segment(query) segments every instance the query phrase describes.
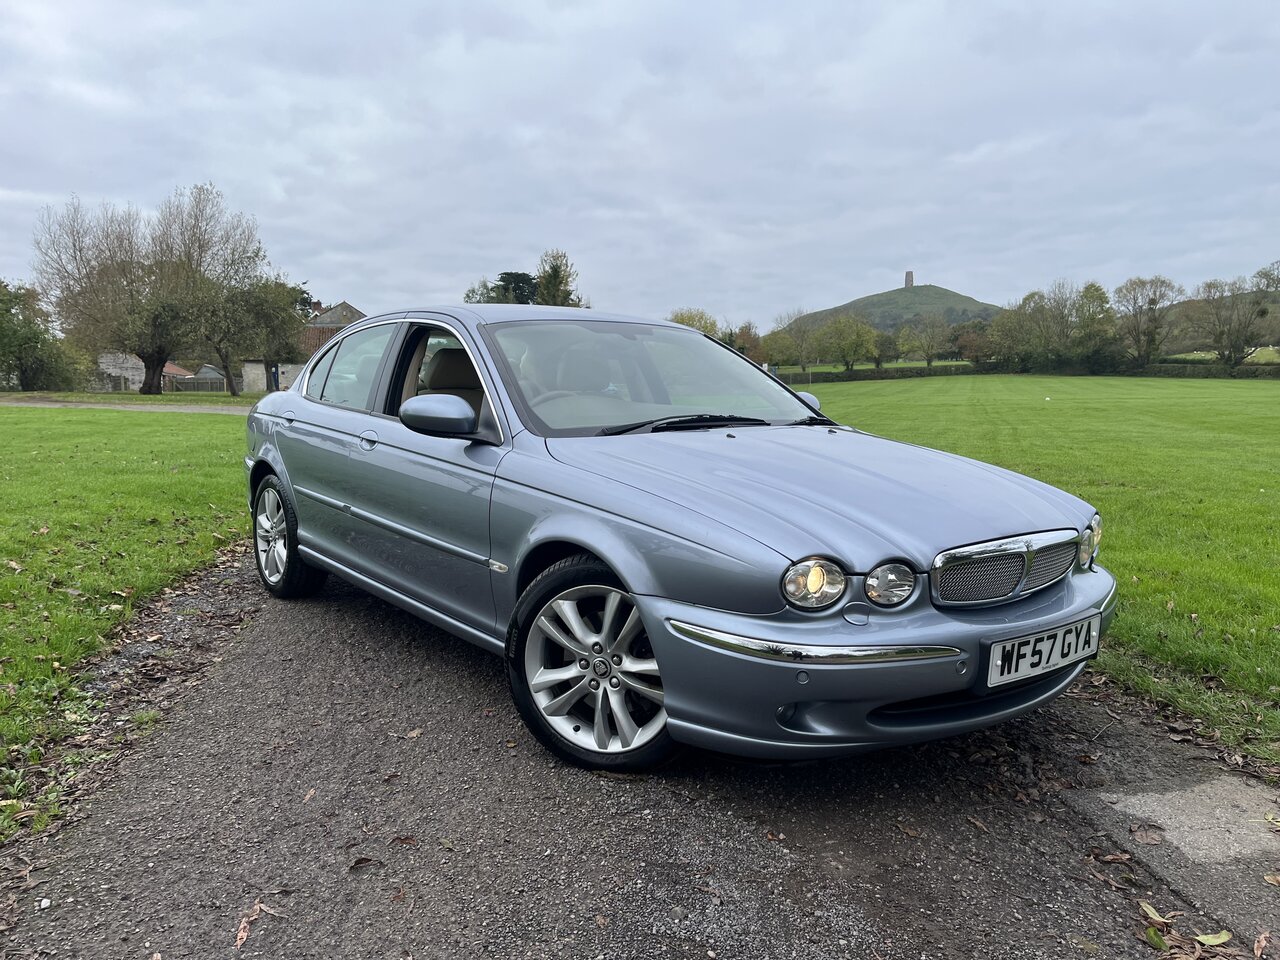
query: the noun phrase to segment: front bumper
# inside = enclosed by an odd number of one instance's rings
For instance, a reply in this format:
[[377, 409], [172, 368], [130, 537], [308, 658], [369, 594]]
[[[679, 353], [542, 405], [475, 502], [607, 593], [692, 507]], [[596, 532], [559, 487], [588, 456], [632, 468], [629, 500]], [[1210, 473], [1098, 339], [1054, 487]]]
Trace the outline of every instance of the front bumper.
[[985, 682], [988, 652], [991, 642], [1025, 636], [1100, 614], [1104, 634], [1115, 614], [1116, 580], [1097, 564], [1089, 571], [1077, 571], [1054, 587], [1010, 604], [979, 609], [939, 610], [930, 603], [926, 584], [903, 607], [887, 612], [862, 603], [816, 615], [788, 611], [765, 617], [735, 614], [643, 595], [635, 597], [661, 669], [671, 736], [679, 741], [727, 753], [777, 759], [831, 756], [961, 734], [1018, 716], [1059, 696], [1085, 668], [1081, 662], [1012, 685], [988, 689]]

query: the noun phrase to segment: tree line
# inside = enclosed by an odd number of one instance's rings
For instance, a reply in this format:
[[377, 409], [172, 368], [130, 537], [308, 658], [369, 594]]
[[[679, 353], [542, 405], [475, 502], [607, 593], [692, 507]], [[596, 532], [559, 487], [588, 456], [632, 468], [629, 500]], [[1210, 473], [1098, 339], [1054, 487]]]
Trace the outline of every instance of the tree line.
[[252, 217], [229, 209], [221, 192], [210, 183], [177, 189], [150, 214], [106, 202], [91, 210], [76, 196], [61, 208], [46, 207], [35, 228], [35, 286], [5, 285], [0, 300], [0, 376], [25, 389], [52, 389], [73, 387], [101, 351], [116, 351], [137, 356], [144, 366], [143, 394], [160, 394], [165, 363], [185, 350], [206, 350], [216, 357], [232, 394], [238, 393], [232, 364], [248, 355], [260, 356], [268, 376], [273, 365], [298, 359], [298, 336], [310, 313], [312, 299], [305, 289], [272, 270]]
[[1234, 369], [1250, 359], [1262, 345], [1280, 338], [1280, 265], [1278, 260], [1243, 278], [1207, 280], [1189, 291], [1164, 276], [1130, 278], [1109, 292], [1095, 281], [1080, 285], [1060, 279], [1043, 290], [1033, 290], [991, 319], [975, 319], [953, 324], [941, 315], [919, 316], [892, 331], [879, 330], [865, 318], [849, 311], [822, 322], [794, 309], [776, 317], [771, 331], [761, 336], [751, 322], [734, 327], [695, 307], [675, 311], [667, 318], [693, 327], [736, 347], [758, 362], [799, 366], [803, 372], [818, 363], [836, 363], [851, 371], [856, 364], [870, 363], [878, 368], [904, 357], [921, 360], [930, 368], [936, 360], [965, 360], [1012, 372], [1065, 372], [1106, 373], [1145, 368], [1161, 359], [1168, 349], [1210, 351], [1219, 365]]

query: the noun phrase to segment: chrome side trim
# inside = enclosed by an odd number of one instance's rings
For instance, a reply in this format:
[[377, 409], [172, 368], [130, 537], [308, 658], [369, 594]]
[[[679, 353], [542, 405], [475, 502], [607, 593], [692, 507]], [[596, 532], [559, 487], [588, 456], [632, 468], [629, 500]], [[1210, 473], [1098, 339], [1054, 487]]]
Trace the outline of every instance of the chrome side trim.
[[[1075, 568], [1074, 563], [1062, 574], [1053, 580], [1031, 589], [1023, 589], [1036, 553], [1045, 548], [1071, 542], [1079, 542], [1081, 531], [1069, 528], [1016, 536], [959, 547], [941, 552], [935, 557], [930, 569], [930, 593], [934, 604], [940, 607], [971, 607], [992, 606], [1012, 601], [1047, 588], [1059, 582]], [[941, 599], [938, 592], [939, 572], [950, 565], [1008, 554], [1023, 554], [1023, 573], [1018, 583], [1008, 595], [996, 599], [969, 601], [950, 601]]]
[[910, 661], [941, 658], [962, 655], [962, 650], [948, 646], [837, 646], [794, 644], [782, 644], [729, 633], [674, 620], [666, 620], [669, 627], [683, 637], [737, 653], [768, 660], [808, 664], [860, 664]]

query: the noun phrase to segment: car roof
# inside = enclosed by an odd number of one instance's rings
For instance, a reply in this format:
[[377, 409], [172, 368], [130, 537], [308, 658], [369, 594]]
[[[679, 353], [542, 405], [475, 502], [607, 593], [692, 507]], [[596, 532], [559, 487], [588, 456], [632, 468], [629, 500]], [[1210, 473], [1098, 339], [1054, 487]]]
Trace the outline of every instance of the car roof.
[[668, 321], [611, 313], [585, 308], [515, 304], [448, 304], [416, 307], [384, 312], [361, 320], [349, 325], [349, 330], [375, 322], [401, 318], [412, 318], [420, 314], [437, 313], [452, 317], [471, 327], [492, 323], [515, 321], [564, 320], [640, 323], [668, 326], [679, 326]]

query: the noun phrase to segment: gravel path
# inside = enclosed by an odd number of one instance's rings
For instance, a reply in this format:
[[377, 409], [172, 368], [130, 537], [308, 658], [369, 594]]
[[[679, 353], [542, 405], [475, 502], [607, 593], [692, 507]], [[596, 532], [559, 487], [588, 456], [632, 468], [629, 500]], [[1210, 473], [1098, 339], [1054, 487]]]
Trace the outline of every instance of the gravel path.
[[[763, 766], [693, 752], [655, 776], [602, 776], [557, 764], [525, 733], [509, 701], [499, 660], [336, 581], [315, 600], [283, 604], [261, 594], [244, 560], [198, 579], [163, 604], [175, 642], [231, 608], [260, 605], [248, 627], [207, 646], [205, 681], [171, 680], [164, 723], [124, 755], [63, 829], [9, 846], [11, 871], [29, 861], [24, 884], [10, 883], [12, 928], [0, 936], [0, 956], [102, 958], [333, 957], [776, 958], [971, 958], [1148, 957], [1136, 899], [1188, 914], [1175, 922], [1179, 931], [1232, 929], [1243, 948], [1280, 914], [1280, 891], [1260, 879], [1280, 867], [1280, 843], [1263, 822], [1276, 792], [1221, 769], [1205, 751], [1174, 742], [1111, 694], [1094, 703], [1090, 688], [1046, 711], [982, 734], [835, 763]], [[1159, 823], [1159, 799], [1210, 788], [1226, 792], [1197, 841], [1179, 838], [1180, 823]], [[1204, 841], [1218, 823], [1237, 830], [1234, 849]], [[1138, 795], [1158, 797], [1137, 820]]]

